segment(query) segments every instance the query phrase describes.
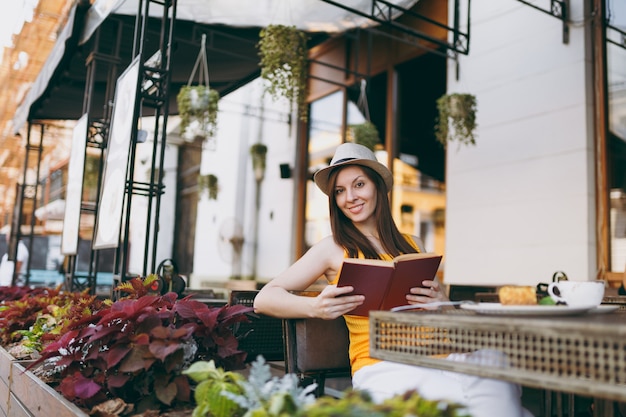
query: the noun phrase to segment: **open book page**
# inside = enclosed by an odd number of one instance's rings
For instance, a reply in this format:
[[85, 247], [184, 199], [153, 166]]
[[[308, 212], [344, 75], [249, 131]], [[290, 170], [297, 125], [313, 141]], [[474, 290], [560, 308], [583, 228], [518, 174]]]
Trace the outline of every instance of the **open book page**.
[[421, 253], [412, 253], [399, 255], [391, 260], [373, 259], [348, 258], [344, 260], [344, 263], [353, 263], [371, 265], [375, 265], [393, 267], [397, 263], [401, 261], [426, 258], [441, 257], [441, 256], [434, 253], [429, 253], [423, 252]]
[[370, 265], [388, 267], [394, 268], [395, 257], [394, 260], [371, 259], [349, 258], [344, 259], [344, 264], [349, 264]]
[[404, 254], [398, 256], [393, 259], [393, 262], [396, 263], [401, 261], [414, 259], [431, 258], [437, 258], [441, 259], [443, 257], [442, 256], [435, 253], [429, 252], [422, 252], [418, 253], [414, 253]]

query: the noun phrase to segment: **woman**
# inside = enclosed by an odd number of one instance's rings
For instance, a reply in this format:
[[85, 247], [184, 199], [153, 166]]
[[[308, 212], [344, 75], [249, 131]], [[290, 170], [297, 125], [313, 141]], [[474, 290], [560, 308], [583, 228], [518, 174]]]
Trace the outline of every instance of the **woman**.
[[[282, 318], [311, 318], [334, 319], [343, 315], [350, 334], [350, 355], [353, 388], [368, 391], [376, 402], [414, 388], [425, 398], [448, 400], [466, 405], [473, 417], [507, 416], [514, 417], [527, 415], [520, 404], [520, 390], [516, 385], [449, 372], [382, 361], [369, 357], [369, 318], [347, 314], [364, 300], [363, 295], [345, 295], [354, 290], [349, 286], [337, 288], [336, 283], [344, 258], [351, 257], [390, 259], [398, 254], [424, 251], [420, 238], [401, 234], [392, 218], [387, 194], [392, 189], [393, 179], [391, 172], [379, 162], [368, 148], [354, 143], [344, 143], [338, 147], [329, 167], [319, 170], [314, 177], [315, 183], [329, 198], [330, 216], [332, 235], [321, 240], [289, 268], [263, 287], [255, 299], [254, 305], [256, 312]], [[407, 297], [408, 305], [448, 300], [437, 279], [423, 282], [424, 287], [415, 287]], [[290, 291], [302, 291], [318, 280], [323, 275], [329, 284], [315, 297], [296, 296]], [[455, 360], [465, 359], [456, 355]]]

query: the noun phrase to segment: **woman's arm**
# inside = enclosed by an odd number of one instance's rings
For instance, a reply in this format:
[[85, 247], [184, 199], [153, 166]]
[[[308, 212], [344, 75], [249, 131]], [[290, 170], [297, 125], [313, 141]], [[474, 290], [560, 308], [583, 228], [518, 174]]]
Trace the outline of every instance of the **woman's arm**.
[[334, 242], [331, 236], [316, 244], [296, 262], [277, 277], [264, 286], [254, 299], [255, 312], [277, 317], [290, 318], [314, 318], [333, 319], [346, 313], [363, 302], [364, 297], [360, 295], [337, 297], [352, 291], [353, 287], [346, 287], [338, 288], [332, 284], [328, 286], [318, 295], [314, 297], [300, 296], [290, 292], [295, 291], [303, 291], [324, 275], [328, 281], [333, 280], [343, 261], [343, 249]]

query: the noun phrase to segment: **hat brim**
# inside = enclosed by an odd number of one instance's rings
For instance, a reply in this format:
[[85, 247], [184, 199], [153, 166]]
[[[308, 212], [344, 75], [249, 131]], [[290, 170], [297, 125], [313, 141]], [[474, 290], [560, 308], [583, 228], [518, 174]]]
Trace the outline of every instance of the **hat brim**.
[[379, 162], [368, 159], [352, 159], [350, 160], [344, 161], [318, 170], [314, 175], [314, 181], [321, 191], [330, 196], [332, 192], [329, 181], [330, 176], [333, 170], [340, 167], [348, 165], [356, 165], [369, 167], [382, 177], [388, 192], [392, 189], [393, 183], [393, 177], [388, 168]]

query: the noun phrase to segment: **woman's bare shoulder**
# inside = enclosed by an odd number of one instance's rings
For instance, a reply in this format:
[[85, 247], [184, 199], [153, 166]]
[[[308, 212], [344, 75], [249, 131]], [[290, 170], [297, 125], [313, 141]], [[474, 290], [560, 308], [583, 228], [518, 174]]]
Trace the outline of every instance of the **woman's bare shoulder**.
[[309, 251], [312, 251], [318, 254], [322, 254], [326, 257], [334, 257], [339, 256], [343, 257], [344, 249], [339, 245], [335, 241], [332, 235], [331, 235], [322, 239], [312, 246]]
[[332, 274], [342, 264], [345, 252], [343, 248], [335, 242], [332, 236], [327, 236], [319, 241], [311, 247], [306, 255], [315, 259], [319, 262], [324, 264], [327, 269], [327, 273], [329, 272]]

